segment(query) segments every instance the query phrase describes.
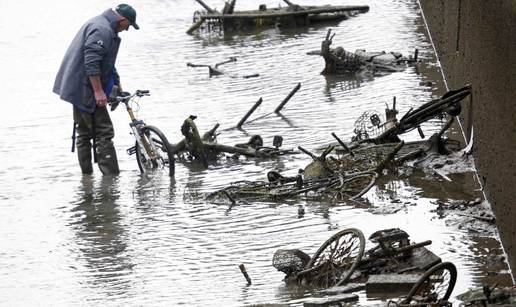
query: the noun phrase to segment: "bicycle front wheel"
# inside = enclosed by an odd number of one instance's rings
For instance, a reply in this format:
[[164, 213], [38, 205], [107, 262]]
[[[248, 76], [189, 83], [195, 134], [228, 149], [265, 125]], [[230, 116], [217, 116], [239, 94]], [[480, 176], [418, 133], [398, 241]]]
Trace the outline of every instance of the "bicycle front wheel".
[[457, 271], [455, 265], [450, 262], [444, 262], [436, 265], [428, 270], [419, 280], [414, 286], [402, 303], [409, 304], [412, 302], [418, 302], [432, 304], [432, 303], [443, 304], [447, 302], [450, 297], [455, 285], [457, 277]]
[[348, 282], [363, 256], [365, 247], [365, 239], [363, 234], [360, 230], [353, 228], [349, 228], [338, 232], [332, 236], [320, 246], [307, 265], [307, 270], [301, 272], [309, 272], [310, 283], [319, 287], [328, 288], [337, 285], [342, 285]]
[[148, 125], [150, 126], [145, 126], [140, 129], [142, 142], [148, 144], [148, 148], [146, 148], [136, 141], [136, 157], [139, 168], [142, 173], [146, 173], [153, 172], [165, 169], [168, 169], [169, 176], [173, 177], [175, 172], [175, 164], [172, 149], [166, 137], [158, 128]]

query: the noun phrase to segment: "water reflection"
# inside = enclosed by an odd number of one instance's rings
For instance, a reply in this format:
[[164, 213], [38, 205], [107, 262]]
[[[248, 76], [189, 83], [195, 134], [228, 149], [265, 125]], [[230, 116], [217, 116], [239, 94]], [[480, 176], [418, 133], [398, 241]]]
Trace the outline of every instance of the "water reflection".
[[282, 41], [299, 38], [312, 32], [319, 32], [328, 29], [328, 27], [336, 27], [341, 21], [327, 21], [325, 22], [321, 22], [308, 26], [303, 26], [292, 28], [273, 27], [264, 29], [255, 29], [232, 31], [222, 31], [216, 28], [210, 31], [204, 30], [195, 32], [192, 36], [195, 39], [202, 42], [203, 46], [223, 44], [231, 46], [241, 44], [243, 39], [258, 42], [264, 40], [278, 39]]
[[158, 175], [154, 174], [147, 175], [145, 174], [140, 174], [134, 184], [134, 186], [131, 190], [132, 196], [138, 209], [150, 209], [159, 207], [159, 204], [165, 204], [173, 206], [175, 204], [176, 182], [174, 178], [170, 178], [166, 172], [163, 172]]
[[348, 74], [340, 75], [326, 75], [324, 76], [326, 80], [326, 85], [324, 90], [324, 94], [332, 101], [335, 99], [332, 96], [332, 90], [337, 89], [341, 91], [347, 91], [359, 88], [364, 81], [372, 80], [373, 75], [365, 71], [361, 73]]
[[450, 174], [447, 177], [455, 183], [450, 186], [450, 182], [431, 172], [431, 170], [424, 171], [420, 169], [415, 169], [413, 174], [406, 179], [406, 184], [420, 189], [418, 194], [420, 197], [431, 198], [445, 202], [451, 200], [465, 200], [469, 201], [481, 196], [481, 194], [478, 190], [478, 184], [475, 178], [475, 174], [470, 172], [466, 173]]
[[78, 247], [77, 262], [85, 264], [82, 274], [88, 284], [98, 287], [105, 285], [113, 290], [115, 295], [122, 295], [128, 292], [132, 285], [128, 277], [132, 274], [133, 263], [126, 252], [128, 243], [128, 236], [126, 227], [123, 223], [118, 202], [120, 195], [119, 177], [103, 176], [100, 181], [95, 181], [94, 176], [84, 175], [81, 180], [81, 185], [72, 210], [78, 219], [71, 225], [77, 238], [76, 243]]

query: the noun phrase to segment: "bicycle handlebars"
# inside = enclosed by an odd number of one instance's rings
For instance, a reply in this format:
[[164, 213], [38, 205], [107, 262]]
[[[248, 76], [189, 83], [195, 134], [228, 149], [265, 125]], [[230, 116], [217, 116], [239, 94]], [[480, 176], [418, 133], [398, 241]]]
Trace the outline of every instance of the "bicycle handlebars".
[[120, 102], [127, 104], [132, 98], [136, 96], [139, 97], [147, 96], [151, 95], [149, 90], [137, 90], [132, 94], [125, 92], [121, 92], [121, 94], [118, 90], [118, 86], [113, 86], [112, 90], [108, 98], [108, 102], [111, 107], [111, 111], [114, 111], [118, 106]]

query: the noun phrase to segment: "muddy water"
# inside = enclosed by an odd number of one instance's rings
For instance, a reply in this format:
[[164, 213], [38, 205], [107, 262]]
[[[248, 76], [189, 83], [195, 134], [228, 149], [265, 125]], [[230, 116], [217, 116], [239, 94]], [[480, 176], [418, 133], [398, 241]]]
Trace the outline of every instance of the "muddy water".
[[[266, 172], [275, 169], [292, 175], [311, 160], [301, 154], [268, 161], [246, 159], [221, 161], [205, 170], [177, 164], [174, 183], [166, 176], [149, 179], [140, 176], [134, 157], [126, 155], [125, 149], [133, 146], [126, 114], [120, 109], [111, 114], [117, 134], [115, 140], [122, 172], [118, 178], [103, 178], [98, 172], [92, 177], [81, 177], [74, 155], [70, 153], [71, 107], [50, 92], [54, 76], [68, 43], [83, 22], [106, 8], [106, 1], [78, 1], [50, 0], [43, 5], [11, 1], [0, 1], [0, 63], [4, 70], [0, 77], [4, 98], [0, 143], [1, 167], [0, 220], [0, 303], [7, 305], [87, 305], [92, 304], [127, 305], [213, 305], [236, 306], [266, 302], [286, 304], [309, 294], [298, 289], [286, 288], [282, 281], [283, 275], [271, 266], [272, 254], [279, 248], [299, 248], [311, 255], [335, 231], [350, 227], [360, 228], [366, 236], [381, 228], [400, 227], [409, 233], [413, 241], [434, 240], [430, 249], [445, 260], [454, 262], [460, 271], [455, 295], [469, 287], [492, 281], [509, 282], [504, 263], [485, 266], [500, 249], [495, 230], [481, 226], [472, 229], [463, 221], [433, 212], [437, 200], [472, 199], [482, 197], [472, 172], [450, 175], [451, 183], [433, 174], [407, 171], [412, 176], [399, 176], [381, 184], [366, 195], [364, 204], [336, 204], [312, 202], [241, 203], [228, 212], [227, 207], [205, 202], [204, 195], [239, 179], [265, 179]], [[185, 35], [193, 12], [201, 7], [193, 1], [166, 1], [145, 0], [135, 3], [141, 30], [122, 33], [123, 41], [117, 64], [125, 90], [149, 89], [152, 95], [140, 101], [138, 116], [162, 129], [172, 142], [180, 141], [180, 125], [189, 114], [195, 114], [200, 131], [206, 131], [216, 123], [221, 123], [220, 143], [231, 144], [246, 142], [250, 135], [261, 134], [266, 144], [271, 144], [274, 135], [283, 135], [285, 148], [301, 146], [312, 150], [332, 140], [330, 133], [335, 132], [345, 140], [351, 137], [355, 119], [367, 110], [381, 112], [395, 95], [401, 113], [443, 93], [442, 80], [416, 1], [355, 1], [342, 4], [370, 4], [370, 12], [339, 23], [288, 31], [275, 29], [238, 35]], [[307, 51], [317, 50], [329, 26], [335, 31], [334, 45], [351, 50], [362, 48], [373, 51], [394, 50], [407, 54], [418, 48], [426, 64], [381, 77], [354, 79], [326, 78], [320, 75], [324, 62], [321, 57], [305, 55]], [[206, 69], [188, 68], [185, 63], [214, 64], [231, 56], [237, 57], [237, 62], [222, 66], [227, 75], [209, 79]], [[299, 81], [303, 86], [279, 116], [270, 113]], [[241, 131], [232, 129], [260, 96], [264, 102]], [[262, 2], [273, 8], [280, 1], [240, 2], [237, 9], [252, 9]], [[237, 267], [245, 263], [253, 283], [248, 287]], [[428, 134], [439, 129], [440, 121], [434, 121], [422, 127]], [[297, 205], [305, 205], [306, 215], [298, 219]], [[362, 305], [377, 302], [362, 295]], [[221, 8], [224, 2], [209, 1], [211, 6]], [[243, 79], [240, 75], [259, 74], [258, 78]], [[297, 0], [298, 4], [314, 4], [307, 0]], [[405, 139], [414, 140], [418, 135], [409, 134]], [[432, 80], [433, 86], [419, 85]]]

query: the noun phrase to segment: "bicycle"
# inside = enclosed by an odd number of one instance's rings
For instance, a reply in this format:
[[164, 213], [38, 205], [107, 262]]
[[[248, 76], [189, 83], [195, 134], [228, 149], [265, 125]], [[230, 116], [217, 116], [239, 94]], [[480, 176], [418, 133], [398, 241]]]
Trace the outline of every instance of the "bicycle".
[[135, 138], [135, 145], [127, 150], [128, 155], [136, 154], [136, 158], [140, 171], [145, 174], [168, 167], [170, 177], [174, 176], [175, 170], [174, 155], [172, 147], [161, 130], [154, 126], [148, 125], [142, 120], [137, 119], [130, 104], [136, 97], [140, 98], [144, 96], [149, 96], [149, 90], [137, 90], [132, 94], [126, 92], [118, 93], [118, 87], [114, 86], [112, 91], [108, 99], [112, 112], [116, 109], [120, 103], [125, 104], [126, 110], [129, 115], [131, 121], [129, 125]]
[[387, 306], [406, 307], [429, 306], [452, 307], [452, 303], [448, 301], [453, 291], [457, 278], [457, 270], [454, 264], [450, 262], [442, 262], [428, 269], [420, 278], [412, 288], [405, 298], [398, 302], [390, 300]]
[[460, 101], [472, 93], [470, 84], [456, 90], [452, 90], [443, 95], [440, 99], [436, 99], [424, 104], [415, 110], [411, 109], [399, 120], [400, 130], [406, 132], [416, 128], [422, 123], [444, 113], [453, 116], [459, 115], [461, 110]]
[[365, 244], [365, 239], [363, 234], [360, 230], [353, 228], [349, 228], [340, 231], [334, 234], [320, 246], [312, 257], [299, 250], [279, 250], [274, 254], [272, 264], [279, 271], [286, 273], [285, 281], [292, 282], [307, 286], [309, 285], [318, 288], [327, 288], [346, 284], [351, 278], [362, 258], [364, 254]]
[[[399, 142], [398, 135], [403, 134], [412, 130], [417, 129], [423, 139], [424, 136], [421, 130], [420, 125], [425, 122], [437, 117], [447, 114], [453, 117], [458, 116], [461, 111], [461, 101], [471, 94], [471, 86], [467, 85], [458, 89], [449, 91], [440, 98], [432, 100], [415, 109], [411, 108], [398, 120], [396, 117], [397, 112], [394, 101], [393, 109], [386, 108], [386, 122], [381, 124], [378, 115], [374, 114], [369, 117], [371, 125], [367, 124], [366, 126], [375, 130], [378, 136], [370, 138], [366, 129], [355, 129], [355, 133], [358, 133], [357, 143], [363, 143], [372, 142], [376, 144], [382, 144], [390, 142]], [[358, 124], [365, 125], [366, 118], [362, 118]], [[361, 134], [364, 134], [366, 137], [362, 139]]]
[[425, 303], [434, 306], [448, 306], [448, 300], [450, 297], [456, 283], [457, 275], [457, 271], [455, 265], [450, 262], [444, 262], [436, 265], [429, 269], [417, 282], [403, 301], [404, 304], [410, 304], [414, 302], [417, 304]]

